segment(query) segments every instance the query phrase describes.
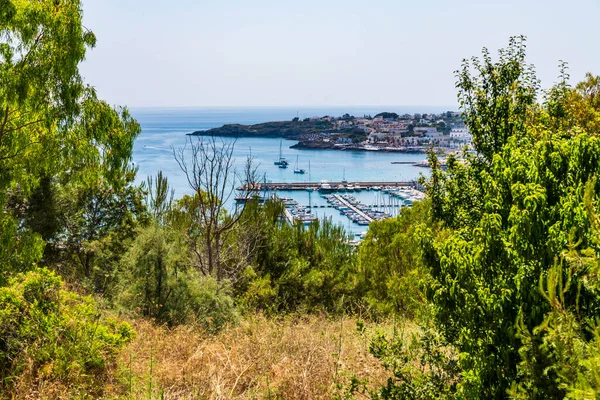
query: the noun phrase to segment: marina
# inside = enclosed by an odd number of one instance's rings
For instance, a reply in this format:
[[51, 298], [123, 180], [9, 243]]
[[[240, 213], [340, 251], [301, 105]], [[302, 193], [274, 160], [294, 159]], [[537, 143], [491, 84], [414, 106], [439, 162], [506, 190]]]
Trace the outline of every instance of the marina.
[[[268, 198], [277, 198], [282, 201], [285, 207], [285, 218], [292, 225], [299, 222], [306, 225], [323, 218], [328, 219], [337, 224], [341, 224], [351, 235], [360, 236], [364, 234], [362, 230], [374, 221], [395, 217], [403, 206], [411, 206], [414, 201], [420, 200], [425, 196], [418, 182], [392, 181], [377, 182], [373, 181], [347, 182], [344, 177], [341, 181], [329, 182], [324, 180], [319, 182], [265, 182], [254, 185], [250, 188], [262, 202]], [[248, 187], [242, 186], [237, 189], [246, 191]], [[235, 200], [242, 203], [246, 199], [240, 198]]]
[[[348, 233], [354, 236], [364, 236], [366, 227], [374, 221], [395, 217], [402, 207], [409, 206], [415, 201], [423, 198], [423, 193], [410, 187], [396, 188], [389, 187], [370, 194], [365, 191], [358, 193], [342, 193], [338, 192], [326, 194], [315, 192], [304, 192], [301, 196], [291, 197], [285, 197], [281, 194], [289, 195], [285, 191], [263, 196], [259, 199], [273, 198], [282, 201], [285, 207], [284, 217], [291, 224], [301, 223], [307, 225], [319, 219], [329, 219], [347, 229]], [[367, 200], [374, 195], [375, 199]]]
[[[350, 182], [345, 181], [331, 182], [323, 180], [319, 182], [270, 182], [256, 183], [249, 189], [257, 191], [297, 191], [305, 191], [309, 190], [318, 191], [351, 191], [372, 190], [376, 191], [384, 189], [385, 190], [393, 189], [412, 188], [416, 189], [418, 185], [416, 181], [378, 181]], [[247, 186], [241, 186], [237, 190], [246, 190]]]
[[[298, 219], [308, 223], [313, 218], [331, 220], [334, 224], [341, 225], [350, 235], [359, 235], [368, 230], [368, 226], [359, 224], [337, 210], [323, 195], [336, 194], [343, 195], [350, 194], [366, 206], [394, 217], [405, 206], [409, 205], [413, 200], [407, 196], [411, 189], [420, 189], [417, 181], [420, 175], [428, 175], [428, 170], [413, 165], [424, 159], [423, 154], [404, 154], [380, 152], [365, 152], [318, 150], [306, 150], [291, 148], [297, 141], [275, 138], [240, 138], [235, 141], [234, 159], [237, 172], [242, 170], [249, 155], [262, 181], [253, 188], [262, 201], [275, 194], [280, 197], [293, 199], [297, 204], [298, 209], [294, 211]], [[175, 110], [157, 114], [153, 112], [146, 113], [136, 110], [136, 116], [140, 119], [143, 129], [134, 146], [134, 163], [139, 170], [136, 181], [141, 184], [148, 176], [153, 176], [160, 170], [167, 175], [177, 197], [194, 193], [173, 156], [172, 148], [181, 148], [189, 138], [184, 134], [194, 130], [241, 122], [248, 123], [282, 119], [275, 109], [264, 115], [253, 109], [246, 114], [211, 114], [215, 110], [186, 112]], [[233, 195], [225, 207], [233, 211], [236, 203], [244, 200]], [[318, 110], [317, 114], [326, 111]]]
[[[402, 207], [411, 206], [414, 201], [421, 200], [425, 193], [418, 189], [419, 185], [414, 182], [373, 182], [369, 181], [350, 183], [343, 180], [339, 182], [325, 182], [265, 183], [252, 187], [260, 201], [270, 198], [276, 198], [283, 202], [285, 209], [285, 218], [292, 225], [298, 222], [307, 225], [318, 219], [326, 218], [337, 224], [341, 224], [350, 234], [357, 236], [364, 233], [364, 229], [373, 221], [395, 217]], [[235, 198], [238, 203], [245, 202], [245, 198]]]

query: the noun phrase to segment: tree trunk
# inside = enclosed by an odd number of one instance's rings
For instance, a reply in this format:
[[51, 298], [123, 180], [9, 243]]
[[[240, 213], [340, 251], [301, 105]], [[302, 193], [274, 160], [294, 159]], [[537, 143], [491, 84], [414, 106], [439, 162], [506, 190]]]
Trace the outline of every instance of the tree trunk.
[[223, 276], [223, 272], [221, 266], [220, 254], [221, 252], [221, 236], [218, 232], [215, 236], [215, 258], [217, 273], [217, 280], [221, 282], [224, 277]]

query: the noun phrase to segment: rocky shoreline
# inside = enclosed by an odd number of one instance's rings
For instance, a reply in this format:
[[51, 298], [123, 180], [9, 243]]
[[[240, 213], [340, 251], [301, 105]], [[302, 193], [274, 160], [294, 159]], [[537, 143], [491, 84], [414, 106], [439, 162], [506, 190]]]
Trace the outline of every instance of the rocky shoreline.
[[232, 124], [227, 124], [217, 128], [213, 128], [206, 130], [193, 132], [187, 135], [196, 136], [213, 136], [236, 137], [267, 137], [297, 140], [301, 140], [308, 135], [314, 135], [325, 131], [332, 132], [333, 125], [328, 121], [286, 121], [270, 122], [252, 125]]

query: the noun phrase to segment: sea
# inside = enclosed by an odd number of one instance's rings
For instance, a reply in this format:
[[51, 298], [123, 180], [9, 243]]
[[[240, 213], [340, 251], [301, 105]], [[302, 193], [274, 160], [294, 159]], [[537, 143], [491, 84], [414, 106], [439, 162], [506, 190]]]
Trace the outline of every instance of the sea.
[[[175, 159], [173, 152], [185, 146], [187, 141], [202, 139], [186, 135], [192, 132], [234, 123], [251, 124], [327, 115], [340, 116], [346, 113], [356, 116], [373, 115], [383, 111], [403, 113], [436, 113], [454, 109], [439, 107], [391, 107], [259, 107], [227, 108], [223, 107], [203, 108], [133, 108], [129, 110], [141, 125], [142, 131], [134, 143], [133, 162], [139, 168], [136, 180], [140, 183], [162, 171], [175, 191], [176, 198], [193, 193], [184, 174]], [[425, 159], [425, 154], [408, 154], [379, 152], [320, 150], [299, 150], [289, 148], [298, 141], [273, 138], [237, 138], [234, 145], [235, 166], [240, 172], [248, 156], [252, 157], [261, 177], [268, 182], [296, 182], [341, 181], [345, 178], [347, 182], [376, 181], [412, 181], [428, 173], [427, 169], [407, 164], [391, 164], [395, 161], [420, 161]], [[357, 225], [334, 209], [325, 207], [328, 201], [317, 193], [302, 191], [277, 192], [280, 197], [294, 198], [300, 205], [311, 206], [314, 214], [321, 218], [330, 218], [334, 223], [342, 225], [350, 235], [359, 235], [366, 231], [367, 227]], [[397, 200], [381, 192], [363, 191], [352, 194], [363, 203], [381, 206], [377, 207], [395, 216], [402, 205]], [[280, 149], [290, 165], [286, 170], [273, 164], [279, 157]], [[295, 174], [293, 171], [297, 161], [299, 167], [306, 170], [306, 174]], [[229, 209], [235, 207], [233, 199], [227, 205]], [[235, 139], [223, 138], [224, 142]]]

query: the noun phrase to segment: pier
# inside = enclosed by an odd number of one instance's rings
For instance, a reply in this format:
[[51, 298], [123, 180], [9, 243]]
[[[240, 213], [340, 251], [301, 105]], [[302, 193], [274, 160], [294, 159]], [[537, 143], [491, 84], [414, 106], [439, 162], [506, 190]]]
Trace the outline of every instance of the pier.
[[369, 222], [369, 223], [373, 221], [373, 219], [362, 211], [351, 204], [346, 200], [339, 195], [337, 194], [332, 195], [339, 201], [347, 207], [349, 208], [356, 213]]
[[293, 226], [294, 224], [294, 219], [291, 213], [288, 209], [287, 206], [284, 210], [285, 216], [289, 223], [289, 224]]
[[[345, 187], [349, 185], [353, 186], [355, 190], [369, 190], [375, 188], [374, 190], [385, 188], [403, 188], [408, 187], [413, 188], [416, 186], [416, 182], [412, 181], [403, 181], [385, 182], [381, 181], [355, 182], [347, 182], [326, 182], [333, 189], [329, 191], [336, 191], [337, 188], [342, 186]], [[302, 190], [318, 190], [322, 184], [322, 182], [266, 182], [262, 183], [255, 183], [250, 190], [261, 191]], [[238, 187], [238, 190], [247, 190], [246, 186]]]

